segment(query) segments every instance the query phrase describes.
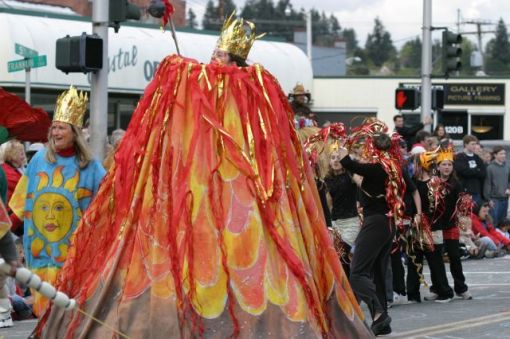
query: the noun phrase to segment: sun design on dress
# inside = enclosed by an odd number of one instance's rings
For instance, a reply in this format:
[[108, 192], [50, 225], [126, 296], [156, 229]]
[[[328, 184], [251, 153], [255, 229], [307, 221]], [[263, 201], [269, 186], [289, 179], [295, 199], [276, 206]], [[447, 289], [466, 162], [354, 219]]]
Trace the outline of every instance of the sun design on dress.
[[26, 211], [25, 218], [32, 220], [32, 226], [28, 230], [28, 235], [31, 239], [31, 253], [34, 258], [52, 258], [56, 264], [62, 264], [66, 258], [69, 244], [69, 240], [74, 230], [72, 225], [76, 225], [81, 217], [81, 210], [78, 203], [80, 199], [86, 198], [92, 196], [92, 190], [77, 187], [80, 179], [80, 174], [78, 170], [71, 178], [65, 180], [63, 173], [63, 165], [56, 168], [51, 177], [45, 172], [38, 172], [39, 181], [35, 191], [27, 196], [27, 199], [33, 199], [32, 209]]

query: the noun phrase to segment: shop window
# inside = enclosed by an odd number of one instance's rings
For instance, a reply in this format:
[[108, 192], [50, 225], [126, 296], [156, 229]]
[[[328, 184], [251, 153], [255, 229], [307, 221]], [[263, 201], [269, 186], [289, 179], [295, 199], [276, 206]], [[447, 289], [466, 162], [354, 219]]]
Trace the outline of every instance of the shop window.
[[503, 140], [504, 115], [489, 115], [483, 114], [485, 115], [471, 115], [471, 133], [475, 136], [480, 140]]

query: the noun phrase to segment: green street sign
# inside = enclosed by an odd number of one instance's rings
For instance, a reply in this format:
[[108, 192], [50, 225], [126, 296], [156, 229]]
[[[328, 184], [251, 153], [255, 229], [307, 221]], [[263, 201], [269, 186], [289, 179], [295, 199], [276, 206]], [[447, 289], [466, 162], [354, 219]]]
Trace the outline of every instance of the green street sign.
[[35, 68], [42, 67], [47, 65], [47, 59], [46, 55], [40, 55], [42, 56], [38, 56], [28, 59], [24, 59], [16, 60], [8, 62], [7, 67], [8, 65], [8, 72], [14, 72], [24, 70], [27, 68]]
[[17, 43], [15, 43], [15, 53], [26, 58], [30, 58], [34, 57], [38, 55], [38, 52], [34, 50]]

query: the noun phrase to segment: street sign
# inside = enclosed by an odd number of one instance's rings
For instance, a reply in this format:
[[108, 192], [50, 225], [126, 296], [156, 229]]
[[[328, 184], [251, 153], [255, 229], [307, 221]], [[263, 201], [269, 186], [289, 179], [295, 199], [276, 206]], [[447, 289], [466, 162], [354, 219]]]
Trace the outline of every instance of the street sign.
[[38, 55], [38, 52], [34, 50], [17, 43], [15, 43], [15, 53], [26, 58], [30, 58], [34, 57]]
[[27, 68], [35, 68], [42, 67], [47, 65], [47, 57], [46, 55], [42, 55], [40, 56], [36, 56], [32, 58], [28, 59], [24, 59], [16, 60], [8, 62], [8, 72], [14, 72], [24, 70]]

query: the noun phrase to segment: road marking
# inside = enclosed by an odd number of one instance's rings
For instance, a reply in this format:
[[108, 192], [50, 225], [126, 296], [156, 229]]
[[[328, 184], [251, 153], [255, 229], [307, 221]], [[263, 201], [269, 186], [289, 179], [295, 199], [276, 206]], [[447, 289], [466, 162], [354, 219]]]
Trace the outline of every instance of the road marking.
[[486, 316], [482, 316], [465, 320], [443, 324], [422, 328], [400, 333], [394, 333], [393, 338], [412, 338], [428, 336], [443, 333], [475, 327], [491, 324], [508, 320], [510, 320], [510, 312], [503, 312], [499, 313], [493, 314]]

